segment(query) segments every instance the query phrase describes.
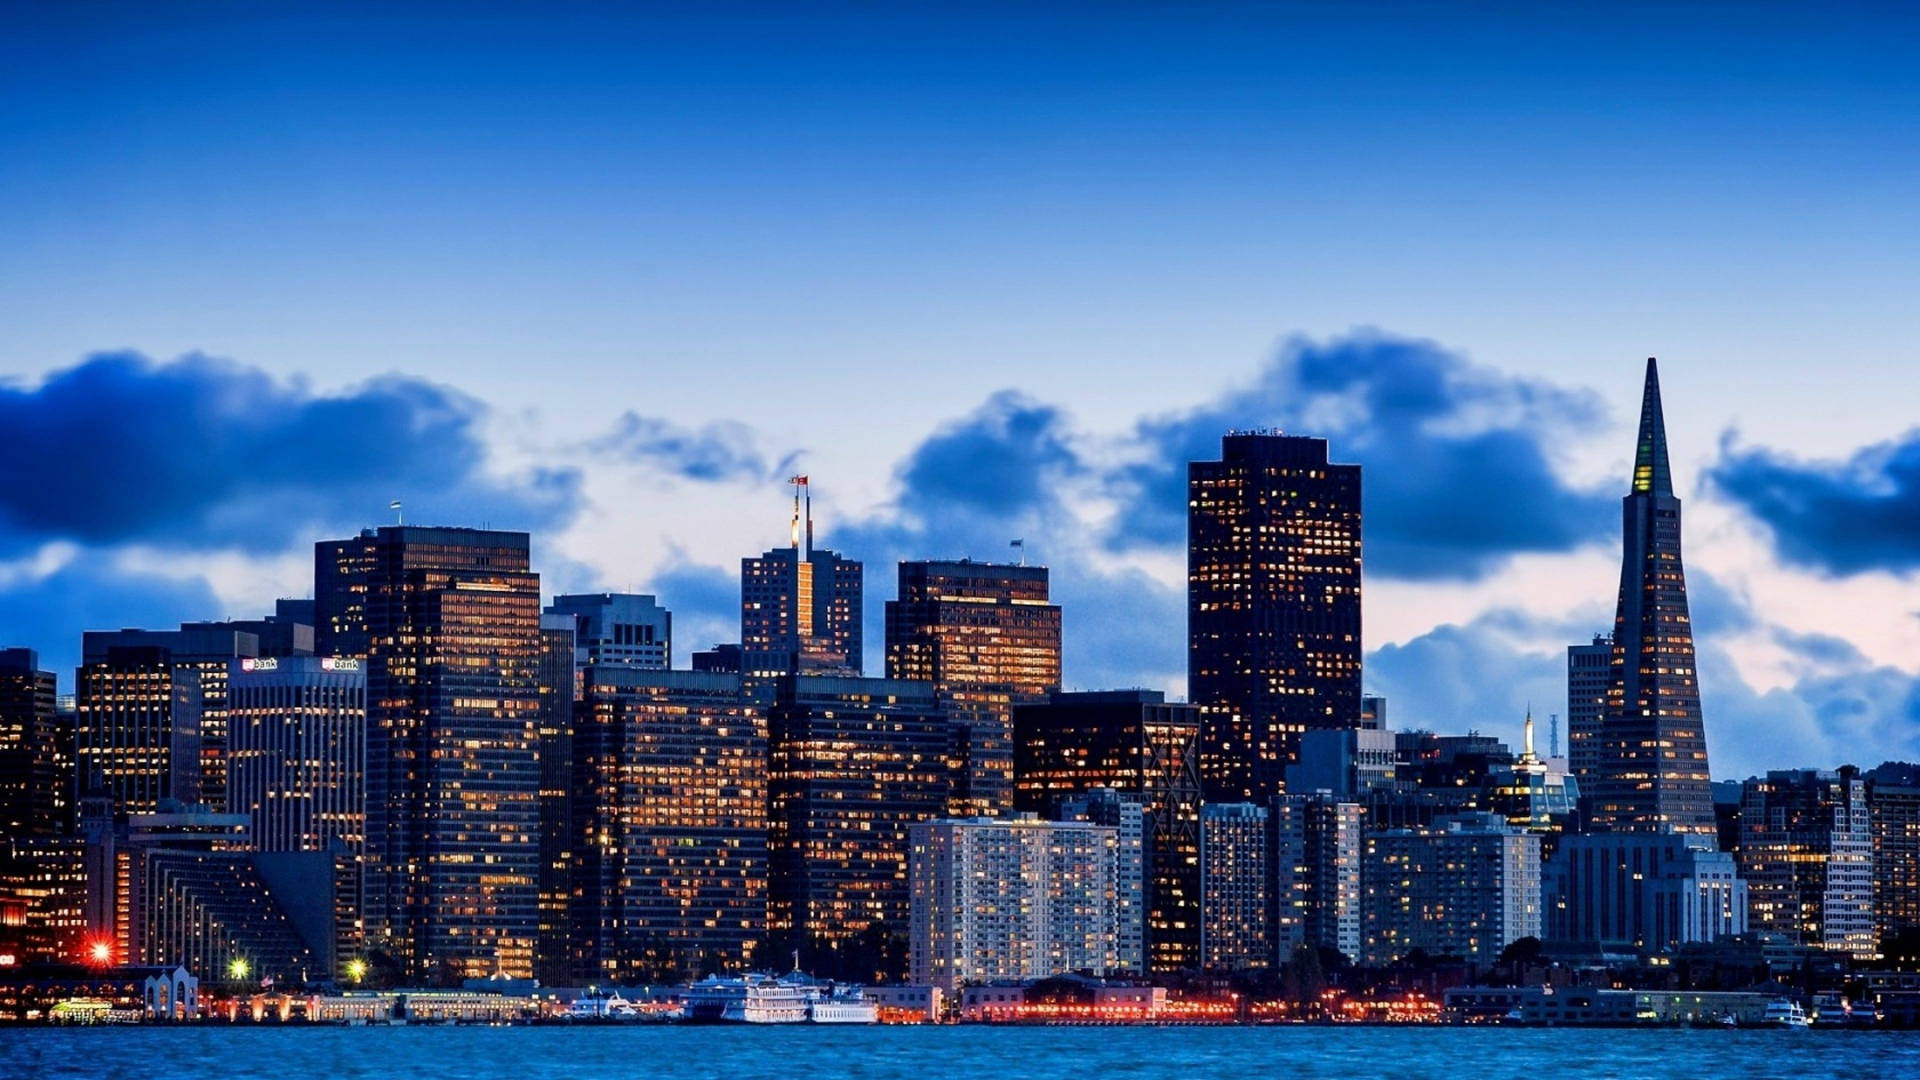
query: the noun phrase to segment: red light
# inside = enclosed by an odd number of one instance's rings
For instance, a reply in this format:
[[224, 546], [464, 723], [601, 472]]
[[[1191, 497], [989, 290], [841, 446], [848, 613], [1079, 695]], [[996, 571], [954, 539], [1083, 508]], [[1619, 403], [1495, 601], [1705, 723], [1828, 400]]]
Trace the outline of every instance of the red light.
[[109, 942], [101, 940], [93, 942], [89, 947], [88, 954], [93, 963], [104, 965], [110, 963], [112, 959], [112, 948]]

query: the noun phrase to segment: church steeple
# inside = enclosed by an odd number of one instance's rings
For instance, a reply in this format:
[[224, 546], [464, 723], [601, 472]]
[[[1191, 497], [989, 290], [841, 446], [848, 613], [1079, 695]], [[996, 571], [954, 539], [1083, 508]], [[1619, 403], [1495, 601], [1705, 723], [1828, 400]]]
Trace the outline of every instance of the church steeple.
[[1669, 496], [1673, 494], [1656, 359], [1650, 356], [1647, 361], [1641, 415], [1637, 440], [1632, 490], [1636, 493]]

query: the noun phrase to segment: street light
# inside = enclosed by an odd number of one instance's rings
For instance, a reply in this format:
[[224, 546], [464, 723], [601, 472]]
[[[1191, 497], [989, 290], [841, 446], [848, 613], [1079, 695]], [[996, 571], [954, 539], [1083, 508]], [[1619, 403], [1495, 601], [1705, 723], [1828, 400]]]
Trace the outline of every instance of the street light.
[[229, 978], [236, 981], [246, 979], [249, 972], [249, 965], [245, 958], [236, 956], [230, 960], [227, 970]]
[[109, 964], [112, 959], [112, 948], [110, 943], [105, 940], [96, 940], [89, 946], [88, 955], [92, 963], [103, 966]]
[[355, 958], [350, 960], [346, 966], [346, 972], [349, 978], [356, 984], [360, 983], [367, 973], [367, 964], [365, 960], [360, 958]]

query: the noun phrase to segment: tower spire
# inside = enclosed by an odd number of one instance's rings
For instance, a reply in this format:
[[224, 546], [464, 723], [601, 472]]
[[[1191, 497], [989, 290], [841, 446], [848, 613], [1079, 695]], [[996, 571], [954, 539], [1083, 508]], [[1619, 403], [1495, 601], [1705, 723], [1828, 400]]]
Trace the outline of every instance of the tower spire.
[[1633, 476], [1633, 492], [1665, 496], [1673, 494], [1656, 359], [1650, 356], [1647, 362]]

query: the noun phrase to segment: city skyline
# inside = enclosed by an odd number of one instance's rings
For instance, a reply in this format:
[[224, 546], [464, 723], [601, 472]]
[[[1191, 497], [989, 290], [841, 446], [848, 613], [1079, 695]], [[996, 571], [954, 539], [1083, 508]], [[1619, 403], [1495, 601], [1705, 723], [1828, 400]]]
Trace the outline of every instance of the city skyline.
[[1184, 694], [1179, 471], [1235, 427], [1313, 434], [1367, 469], [1366, 690], [1393, 699], [1401, 725], [1514, 734], [1527, 702], [1558, 701], [1564, 648], [1612, 625], [1618, 479], [1630, 464], [1639, 358], [1661, 356], [1717, 777], [1764, 773], [1778, 744], [1820, 764], [1920, 756], [1920, 584], [1912, 253], [1912, 17], [1880, 11], [1677, 12], [1504, 10], [1497, 20], [1402, 9], [1395, 20], [1289, 5], [1228, 19], [1142, 6], [1125, 18], [1006, 12], [615, 12], [565, 5], [450, 24], [417, 10], [346, 14], [280, 4], [275, 10], [165, 19], [143, 12], [25, 15], [2, 48], [0, 311], [13, 344], [0, 379], [0, 453], [33, 466], [0, 496], [0, 628], [71, 683], [81, 631], [257, 616], [277, 596], [300, 596], [310, 541], [381, 524], [397, 498], [411, 521], [529, 530], [550, 592], [652, 592], [676, 612], [675, 661], [732, 636], [738, 558], [783, 542], [780, 481], [813, 474], [824, 545], [868, 567], [865, 670], [881, 670], [881, 601], [899, 559], [1006, 558], [1012, 538], [1055, 570], [1067, 687], [1142, 685]]

